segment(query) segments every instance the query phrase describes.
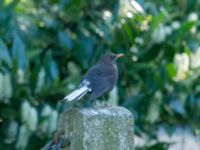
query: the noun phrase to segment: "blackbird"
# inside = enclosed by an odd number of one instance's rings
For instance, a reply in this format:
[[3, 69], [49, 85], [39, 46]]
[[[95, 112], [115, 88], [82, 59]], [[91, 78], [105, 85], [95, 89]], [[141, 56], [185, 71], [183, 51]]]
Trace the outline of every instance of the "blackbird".
[[100, 58], [96, 64], [89, 69], [81, 81], [77, 89], [75, 90], [70, 94], [66, 96], [63, 100], [64, 101], [74, 101], [79, 100], [84, 96], [87, 94], [89, 95], [88, 100], [93, 100], [93, 101], [107, 93], [111, 91], [114, 87], [118, 79], [118, 70], [116, 64], [116, 60], [124, 55], [122, 54], [115, 54], [111, 52], [108, 52], [103, 55]]

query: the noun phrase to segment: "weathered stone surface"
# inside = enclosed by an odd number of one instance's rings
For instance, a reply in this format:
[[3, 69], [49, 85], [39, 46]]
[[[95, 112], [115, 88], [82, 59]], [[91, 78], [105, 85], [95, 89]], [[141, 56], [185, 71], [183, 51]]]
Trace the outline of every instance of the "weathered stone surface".
[[65, 148], [67, 150], [133, 150], [134, 148], [133, 120], [132, 114], [126, 109], [122, 107], [109, 107], [105, 108], [101, 108], [81, 109], [71, 109], [63, 113], [59, 119], [58, 132], [65, 131], [65, 137], [69, 139], [71, 143], [69, 147]]

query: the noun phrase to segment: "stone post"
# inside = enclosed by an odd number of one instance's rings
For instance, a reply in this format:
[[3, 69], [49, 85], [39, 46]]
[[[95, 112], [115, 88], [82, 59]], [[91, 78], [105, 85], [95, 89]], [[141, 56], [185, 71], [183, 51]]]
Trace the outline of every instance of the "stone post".
[[69, 145], [62, 149], [67, 150], [134, 150], [134, 144], [133, 121], [133, 117], [131, 112], [126, 109], [122, 107], [110, 107], [102, 108], [98, 107], [100, 108], [71, 109], [61, 114], [58, 125], [58, 132], [63, 132], [66, 139], [68, 139]]

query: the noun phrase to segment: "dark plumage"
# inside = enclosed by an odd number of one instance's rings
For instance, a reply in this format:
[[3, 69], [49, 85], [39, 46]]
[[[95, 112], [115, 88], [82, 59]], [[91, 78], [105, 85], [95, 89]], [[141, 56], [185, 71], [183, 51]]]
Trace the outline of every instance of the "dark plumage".
[[116, 54], [109, 52], [105, 53], [107, 54], [102, 55], [96, 64], [89, 69], [80, 83], [77, 89], [63, 99], [69, 101], [80, 100], [84, 95], [89, 94], [89, 100], [95, 100], [99, 97], [111, 91], [114, 87], [117, 81], [118, 77], [118, 70], [116, 64], [116, 59], [124, 55], [122, 54]]

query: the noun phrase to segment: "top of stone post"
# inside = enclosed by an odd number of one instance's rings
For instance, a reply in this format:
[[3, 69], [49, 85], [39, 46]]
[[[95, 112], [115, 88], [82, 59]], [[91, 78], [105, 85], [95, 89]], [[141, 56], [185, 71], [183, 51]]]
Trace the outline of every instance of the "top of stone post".
[[91, 116], [98, 115], [102, 114], [110, 116], [111, 114], [111, 116], [115, 115], [120, 116], [128, 115], [132, 115], [132, 113], [130, 111], [123, 107], [115, 106], [113, 107], [96, 107], [92, 108], [76, 109], [70, 109], [63, 113], [67, 113], [71, 111], [75, 111], [85, 116]]
[[58, 127], [58, 131], [64, 131], [65, 137], [69, 140], [71, 144], [68, 148], [71, 150], [134, 150], [134, 138], [133, 127], [134, 123], [133, 120], [133, 116], [131, 112], [125, 108], [117, 106], [113, 107], [97, 107], [93, 108], [75, 109], [76, 108], [69, 109], [65, 112], [61, 114], [59, 121]]

